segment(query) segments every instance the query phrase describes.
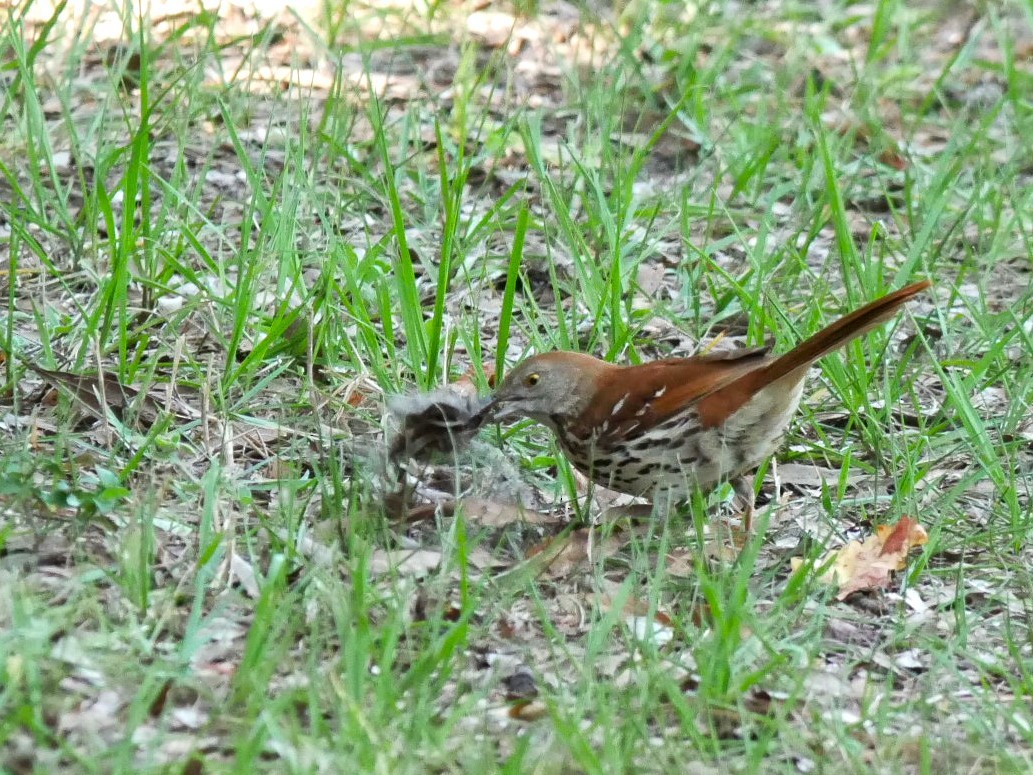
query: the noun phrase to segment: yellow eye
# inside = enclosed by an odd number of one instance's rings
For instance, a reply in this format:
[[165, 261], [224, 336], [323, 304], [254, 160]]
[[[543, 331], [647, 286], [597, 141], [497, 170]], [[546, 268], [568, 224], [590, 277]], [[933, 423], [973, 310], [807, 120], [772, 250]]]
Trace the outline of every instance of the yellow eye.
[[524, 381], [526, 386], [532, 387], [538, 384], [540, 380], [540, 375], [536, 372], [530, 374], [526, 377]]

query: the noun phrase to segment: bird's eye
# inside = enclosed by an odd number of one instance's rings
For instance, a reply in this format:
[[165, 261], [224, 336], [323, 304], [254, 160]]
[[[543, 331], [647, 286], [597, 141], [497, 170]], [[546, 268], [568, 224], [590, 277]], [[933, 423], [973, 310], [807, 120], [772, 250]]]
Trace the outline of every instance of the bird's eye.
[[526, 377], [524, 381], [526, 386], [533, 387], [539, 383], [540, 379], [540, 374], [536, 372], [530, 374]]

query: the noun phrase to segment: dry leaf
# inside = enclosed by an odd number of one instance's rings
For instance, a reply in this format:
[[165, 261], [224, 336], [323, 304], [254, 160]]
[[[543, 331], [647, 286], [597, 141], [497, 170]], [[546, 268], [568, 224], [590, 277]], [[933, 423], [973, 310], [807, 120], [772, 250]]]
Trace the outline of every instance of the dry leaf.
[[378, 549], [373, 554], [369, 563], [369, 572], [374, 575], [380, 575], [391, 572], [401, 575], [423, 575], [435, 569], [440, 565], [442, 557], [441, 552], [430, 550], [397, 550], [393, 551]]
[[69, 391], [78, 402], [90, 413], [102, 420], [106, 419], [108, 409], [120, 419], [124, 419], [126, 410], [132, 408], [140, 419], [147, 425], [154, 424], [162, 409], [155, 399], [135, 388], [123, 384], [111, 373], [95, 374], [80, 374], [42, 368], [26, 362], [25, 365], [49, 383]]
[[[735, 561], [739, 556], [741, 548], [745, 544], [749, 537], [747, 533], [735, 530], [731, 530], [730, 542], [719, 537], [704, 541], [702, 555], [716, 561], [731, 563]], [[696, 553], [688, 547], [680, 547], [671, 550], [666, 557], [666, 570], [669, 576], [679, 578], [694, 578], [697, 574], [697, 566]]]
[[261, 594], [261, 589], [252, 565], [236, 552], [231, 550], [229, 558], [229, 568], [232, 579], [236, 579], [247, 596], [253, 599], [259, 598]]
[[601, 541], [595, 540], [592, 528], [582, 528], [565, 535], [555, 536], [536, 546], [528, 553], [529, 559], [545, 554], [550, 554], [552, 558], [544, 569], [544, 576], [555, 579], [566, 577], [585, 562], [595, 558], [605, 558], [613, 555], [619, 549], [623, 542], [613, 535]]
[[519, 701], [513, 703], [509, 709], [509, 717], [517, 720], [526, 721], [535, 721], [544, 717], [548, 714], [548, 709], [544, 702], [537, 700]]
[[[472, 365], [460, 378], [450, 385], [451, 388], [468, 394], [472, 396], [476, 396], [478, 392], [476, 384], [477, 376], [477, 369]], [[494, 390], [497, 386], [497, 370], [494, 362], [488, 360], [481, 362], [481, 368], [487, 383], [488, 387]]]
[[666, 571], [668, 575], [678, 578], [692, 578], [696, 576], [696, 562], [694, 553], [690, 549], [683, 547], [670, 550], [666, 557]]
[[426, 520], [433, 519], [439, 514], [443, 517], [450, 517], [454, 515], [458, 502], [454, 500], [421, 504], [410, 506], [411, 491], [407, 487], [403, 487], [397, 491], [387, 494], [383, 499], [383, 504], [386, 516], [392, 521], [413, 524]]
[[[864, 541], [852, 541], [840, 549], [828, 551], [817, 564], [823, 566], [831, 562], [831, 567], [821, 576], [822, 580], [840, 587], [836, 598], [841, 601], [856, 591], [887, 588], [891, 582], [893, 572], [904, 569], [909, 551], [928, 542], [928, 534], [918, 522], [905, 516], [895, 525], [881, 525], [876, 528], [875, 534]], [[793, 558], [792, 565], [794, 571], [803, 565], [803, 558]]]
[[460, 502], [462, 506], [462, 512], [467, 521], [483, 527], [499, 528], [514, 524], [526, 523], [538, 525], [555, 523], [558, 518], [530, 509], [526, 509], [519, 504], [507, 503], [484, 498], [471, 497], [465, 498]]

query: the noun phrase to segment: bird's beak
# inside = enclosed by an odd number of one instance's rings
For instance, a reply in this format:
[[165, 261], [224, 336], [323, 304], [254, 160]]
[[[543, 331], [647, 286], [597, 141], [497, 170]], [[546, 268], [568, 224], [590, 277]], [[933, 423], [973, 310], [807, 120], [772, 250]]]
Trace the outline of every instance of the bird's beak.
[[498, 397], [494, 398], [479, 411], [474, 416], [472, 420], [478, 427], [491, 423], [497, 423], [517, 414], [515, 405], [504, 399]]

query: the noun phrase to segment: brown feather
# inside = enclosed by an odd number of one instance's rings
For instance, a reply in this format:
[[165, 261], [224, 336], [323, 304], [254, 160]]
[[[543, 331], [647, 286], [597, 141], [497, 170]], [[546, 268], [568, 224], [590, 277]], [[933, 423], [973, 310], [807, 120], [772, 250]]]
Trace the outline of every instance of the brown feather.
[[[592, 405], [598, 411], [584, 413], [578, 420], [578, 432], [585, 433], [591, 428], [606, 428], [600, 437], [635, 436], [637, 428], [650, 428], [679, 413], [698, 398], [759, 367], [769, 359], [769, 346], [693, 356], [688, 358], [672, 358], [634, 366], [614, 367], [613, 379], [605, 380]], [[622, 401], [617, 412], [609, 411]]]
[[903, 304], [932, 284], [926, 280], [912, 284], [878, 299], [841, 318], [803, 342], [791, 351], [716, 388], [700, 399], [697, 407], [701, 423], [706, 427], [715, 427], [722, 424], [761, 390], [781, 380], [791, 384], [804, 378], [805, 373], [814, 362], [881, 324], [894, 315]]

